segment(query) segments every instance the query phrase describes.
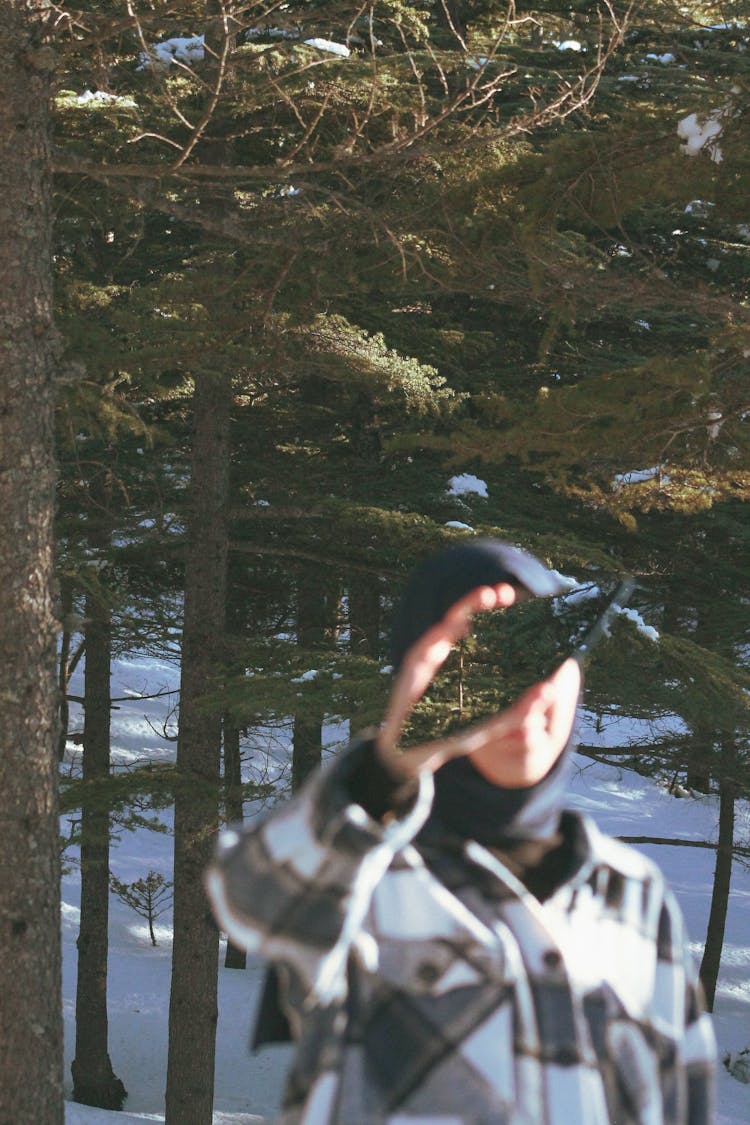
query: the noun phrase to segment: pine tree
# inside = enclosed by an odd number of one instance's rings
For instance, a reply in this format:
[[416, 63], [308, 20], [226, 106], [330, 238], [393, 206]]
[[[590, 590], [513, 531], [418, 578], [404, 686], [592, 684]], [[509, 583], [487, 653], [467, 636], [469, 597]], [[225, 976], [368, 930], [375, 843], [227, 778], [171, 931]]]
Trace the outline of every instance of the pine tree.
[[171, 906], [173, 881], [166, 880], [161, 873], [150, 870], [146, 876], [127, 884], [110, 875], [110, 888], [117, 897], [147, 921], [152, 946], [158, 945], [153, 923]]
[[3, 848], [0, 863], [0, 1040], [3, 1044], [0, 1068], [0, 1120], [39, 1121], [63, 1125], [62, 1028], [59, 872], [57, 830], [54, 646], [55, 628], [52, 583], [54, 480], [52, 420], [54, 378], [59, 359], [52, 309], [49, 97], [54, 57], [44, 46], [43, 12], [38, 6], [4, 2], [1, 7], [6, 49], [0, 84], [0, 294], [0, 333], [3, 359], [0, 386], [0, 488], [4, 533], [0, 550], [0, 659], [3, 669], [0, 775], [3, 797]]

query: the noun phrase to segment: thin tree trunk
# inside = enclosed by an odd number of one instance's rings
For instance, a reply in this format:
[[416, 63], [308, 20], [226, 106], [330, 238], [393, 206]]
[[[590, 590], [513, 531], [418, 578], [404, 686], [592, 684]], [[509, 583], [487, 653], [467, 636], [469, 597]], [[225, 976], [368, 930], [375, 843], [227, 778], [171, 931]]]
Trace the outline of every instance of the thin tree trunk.
[[322, 757], [324, 715], [322, 709], [316, 706], [308, 705], [295, 714], [293, 725], [292, 790], [296, 791], [310, 774], [320, 765]]
[[218, 822], [221, 734], [221, 712], [210, 696], [220, 677], [221, 645], [225, 618], [227, 543], [226, 516], [228, 485], [230, 412], [232, 397], [230, 377], [203, 373], [197, 377], [194, 398], [194, 427], [185, 583], [185, 612], [182, 648], [180, 719], [177, 752], [178, 781], [175, 804], [174, 934], [169, 1019], [169, 1049], [166, 1100], [166, 1125], [210, 1125], [212, 1117], [217, 1006], [218, 935], [203, 888], [203, 874], [212, 855]]
[[709, 1011], [713, 1011], [717, 980], [720, 967], [730, 889], [733, 853], [736, 785], [733, 780], [721, 778], [720, 785], [719, 835], [711, 905], [705, 947], [700, 969], [700, 977]]
[[[686, 783], [689, 788], [702, 793], [709, 793], [711, 788], [711, 779], [717, 755], [717, 740], [721, 737], [715, 715], [708, 714], [693, 723], [688, 760], [686, 764]], [[703, 605], [698, 610], [693, 640], [710, 651], [716, 651], [718, 639], [717, 634], [717, 622], [714, 614]]]
[[691, 733], [689, 753], [686, 768], [686, 786], [692, 790], [706, 794], [710, 792], [711, 765], [714, 754], [714, 746], [715, 732], [713, 726], [709, 723], [701, 723], [695, 722]]
[[[338, 596], [324, 581], [320, 574], [307, 569], [299, 577], [297, 607], [297, 630], [298, 644], [305, 649], [324, 649], [331, 644], [335, 637], [338, 611]], [[294, 715], [292, 770], [292, 790], [296, 791], [310, 773], [321, 763], [323, 743], [324, 710], [321, 706], [308, 702]]]
[[[71, 1067], [74, 1101], [107, 1109], [120, 1109], [127, 1094], [123, 1083], [114, 1073], [108, 1052], [107, 980], [109, 899], [109, 806], [100, 790], [84, 799], [81, 814], [81, 892], [76, 1001], [76, 1033], [75, 1056]], [[83, 749], [83, 779], [92, 783], [108, 779], [110, 770], [110, 706], [111, 621], [109, 606], [103, 596], [91, 592], [86, 599], [86, 647]]]
[[[239, 824], [243, 821], [244, 812], [242, 782], [241, 732], [232, 716], [228, 712], [223, 719], [223, 758], [224, 814], [226, 822]], [[229, 559], [227, 566], [227, 579], [225, 625], [225, 641], [228, 654], [232, 652], [232, 670], [235, 675], [242, 675], [246, 662], [235, 657], [235, 645], [243, 634], [237, 620], [245, 618], [244, 611], [238, 614], [238, 606], [245, 603], [245, 580], [239, 582]], [[225, 968], [245, 970], [247, 961], [246, 951], [236, 946], [228, 936], [224, 963]]]
[[57, 697], [52, 579], [54, 487], [52, 411], [56, 346], [52, 315], [48, 102], [54, 55], [48, 59], [38, 49], [32, 24], [34, 5], [0, 0], [0, 23], [3, 29], [3, 65], [0, 74], [0, 337], [2, 352], [0, 387], [0, 508], [4, 529], [0, 545], [0, 649], [2, 722], [0, 726], [0, 777], [2, 836], [0, 855], [0, 1122], [63, 1125], [63, 1110], [59, 867], [57, 801]]
[[[382, 649], [381, 634], [381, 622], [382, 612], [379, 580], [376, 575], [355, 575], [350, 578], [348, 585], [348, 603], [349, 647], [352, 654], [376, 659], [380, 657]], [[353, 709], [349, 715], [351, 732], [356, 733], [372, 722], [372, 715], [363, 704], [363, 709]]]
[[353, 654], [368, 656], [375, 659], [380, 655], [380, 638], [381, 610], [379, 586], [377, 577], [356, 576], [349, 581], [348, 593], [350, 641], [350, 649]]
[[69, 623], [69, 618], [73, 608], [72, 585], [67, 579], [61, 579], [60, 584], [60, 609], [63, 622], [63, 627], [58, 660], [58, 680], [60, 707], [60, 713], [58, 739], [58, 760], [63, 761], [65, 753], [69, 724], [69, 707], [67, 695], [70, 673], [70, 653], [71, 633]]
[[[243, 802], [241, 772], [240, 732], [229, 716], [224, 716], [223, 728], [224, 766], [224, 795], [226, 820], [230, 823], [240, 823], [243, 819]], [[226, 945], [225, 968], [246, 969], [246, 951], [235, 946], [229, 938]]]

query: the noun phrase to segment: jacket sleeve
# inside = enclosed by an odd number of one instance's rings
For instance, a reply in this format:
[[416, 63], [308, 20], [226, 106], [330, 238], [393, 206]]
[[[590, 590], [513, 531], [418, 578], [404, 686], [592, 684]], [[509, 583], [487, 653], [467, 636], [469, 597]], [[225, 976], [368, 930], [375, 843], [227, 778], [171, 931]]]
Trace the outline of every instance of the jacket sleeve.
[[679, 1064], [682, 1072], [684, 1116], [680, 1118], [688, 1125], [713, 1125], [715, 1120], [716, 1044], [712, 1019], [705, 1007], [702, 988], [688, 943], [682, 913], [672, 892], [667, 889], [661, 913], [657, 943], [658, 958], [657, 981], [664, 983], [671, 975], [673, 988], [658, 988], [662, 1001], [662, 1013], [667, 1019], [670, 1006], [666, 1001], [670, 994], [674, 997], [675, 1016], [682, 1030], [677, 1044]]
[[688, 984], [685, 1031], [682, 1045], [683, 1061], [686, 1073], [688, 1112], [686, 1120], [688, 1125], [712, 1125], [715, 1120], [716, 1078], [717, 1051], [711, 1016], [703, 1009], [702, 990], [697, 980], [690, 980]]
[[346, 956], [362, 928], [374, 889], [397, 852], [408, 844], [426, 820], [433, 798], [432, 776], [421, 776], [417, 790], [405, 811], [376, 820], [353, 797], [362, 768], [372, 751], [367, 742], [359, 742], [308, 780], [295, 798], [271, 813], [260, 825], [240, 830], [227, 829], [220, 835], [218, 855], [206, 874], [206, 887], [218, 923], [238, 946], [284, 963], [292, 970], [308, 1004], [328, 1004], [344, 997]]

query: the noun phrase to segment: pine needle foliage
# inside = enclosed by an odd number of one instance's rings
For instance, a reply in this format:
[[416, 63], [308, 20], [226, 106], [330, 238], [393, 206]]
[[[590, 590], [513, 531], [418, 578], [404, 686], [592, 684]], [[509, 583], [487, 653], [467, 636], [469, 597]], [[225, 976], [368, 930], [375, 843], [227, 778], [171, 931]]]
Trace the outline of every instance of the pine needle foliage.
[[[716, 638], [692, 630], [690, 615], [703, 620], [710, 598], [695, 574], [711, 555], [711, 537], [726, 519], [723, 542], [733, 560], [745, 539], [732, 516], [748, 500], [746, 146], [746, 5], [609, 4], [604, 24], [593, 5], [393, 2], [268, 4], [252, 0], [225, 8], [223, 21], [207, 22], [203, 7], [181, 3], [168, 11], [137, 5], [113, 28], [110, 12], [92, 6], [69, 25], [58, 77], [59, 303], [71, 359], [87, 366], [61, 409], [66, 535], [71, 574], [84, 533], [71, 511], [88, 503], [89, 481], [112, 458], [126, 538], [107, 565], [135, 609], [121, 614], [133, 638], [156, 635], [158, 613], [144, 613], [149, 582], [160, 601], [178, 600], [191, 389], [202, 372], [227, 371], [234, 381], [231, 636], [223, 701], [239, 725], [278, 720], [307, 703], [330, 714], [376, 717], [389, 681], [381, 672], [388, 610], [409, 567], [433, 549], [475, 531], [509, 537], [584, 580], [633, 569], [649, 589], [644, 611], [687, 618], [663, 632], [737, 664], [739, 622]], [[295, 635], [296, 595], [311, 571], [336, 581], [345, 598], [358, 580], [374, 584], [380, 605], [379, 656], [354, 658], [344, 638], [326, 653], [276, 639]], [[462, 712], [480, 714], [525, 685], [503, 628], [490, 646], [466, 649], [470, 678]], [[657, 710], [674, 705], [672, 697], [637, 699], [636, 675], [609, 646], [599, 655], [590, 693]], [[689, 156], [676, 127], [694, 113], [696, 126], [721, 125], [721, 136]], [[451, 496], [447, 478], [459, 471], [481, 473], [489, 498]], [[455, 684], [426, 703], [425, 733], [454, 705]], [[664, 685], [675, 672], [633, 641], [627, 650]], [[731, 600], [745, 581], [736, 566], [720, 596]], [[493, 659], [509, 649], [499, 686]], [[166, 44], [190, 39], [168, 62]], [[716, 690], [733, 692], [716, 671]], [[176, 613], [164, 624], [173, 639]]]

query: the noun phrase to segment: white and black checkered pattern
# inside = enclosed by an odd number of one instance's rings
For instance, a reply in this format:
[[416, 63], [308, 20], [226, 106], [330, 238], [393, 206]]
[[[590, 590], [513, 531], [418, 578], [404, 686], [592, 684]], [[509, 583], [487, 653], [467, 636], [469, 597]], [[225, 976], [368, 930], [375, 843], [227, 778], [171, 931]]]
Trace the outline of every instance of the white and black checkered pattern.
[[297, 1049], [280, 1122], [289, 1125], [705, 1125], [713, 1119], [714, 1039], [709, 1017], [701, 1011], [679, 909], [657, 868], [637, 852], [602, 835], [588, 818], [566, 811], [564, 821], [581, 861], [577, 873], [542, 904], [486, 849], [471, 841], [460, 849], [412, 843], [432, 807], [432, 778], [423, 777], [415, 804], [405, 816], [382, 826], [349, 799], [346, 781], [361, 748], [357, 746], [311, 780], [295, 799], [250, 831], [224, 833], [220, 856], [206, 879], [217, 917], [234, 942], [276, 960]]

